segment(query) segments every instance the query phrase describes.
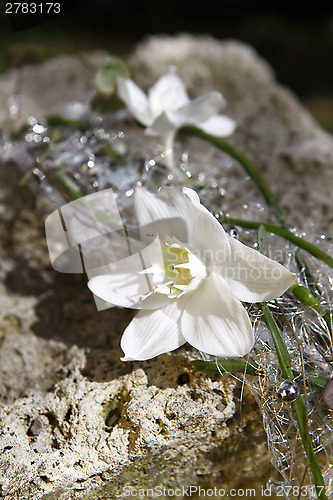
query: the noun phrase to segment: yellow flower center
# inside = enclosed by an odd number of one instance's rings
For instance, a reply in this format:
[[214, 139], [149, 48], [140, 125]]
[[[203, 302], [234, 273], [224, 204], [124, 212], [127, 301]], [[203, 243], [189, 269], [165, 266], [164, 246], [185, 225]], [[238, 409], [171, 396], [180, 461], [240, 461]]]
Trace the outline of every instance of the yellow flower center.
[[155, 264], [144, 272], [151, 275], [152, 291], [143, 298], [145, 298], [153, 293], [159, 293], [167, 295], [171, 298], [177, 298], [184, 294], [194, 290], [199, 286], [203, 278], [207, 276], [207, 270], [205, 265], [199, 257], [195, 255], [195, 251], [187, 245], [180, 242], [175, 237], [166, 237], [164, 241], [161, 245], [163, 259], [163, 263]]

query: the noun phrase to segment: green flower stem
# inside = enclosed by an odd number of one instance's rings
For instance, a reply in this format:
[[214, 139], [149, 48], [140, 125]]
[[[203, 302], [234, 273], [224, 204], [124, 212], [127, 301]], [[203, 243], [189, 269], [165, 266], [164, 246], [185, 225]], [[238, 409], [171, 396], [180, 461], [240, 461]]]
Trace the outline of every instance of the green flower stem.
[[254, 363], [248, 363], [242, 360], [224, 359], [219, 359], [218, 362], [212, 361], [195, 360], [191, 362], [193, 368], [197, 371], [203, 371], [213, 373], [219, 372], [219, 368], [223, 371], [234, 373], [245, 373], [254, 376], [258, 375], [263, 373], [259, 369], [258, 365]]
[[325, 321], [327, 325], [330, 332], [332, 333], [332, 322], [331, 313], [327, 308], [326, 310], [322, 304], [309, 289], [302, 285], [294, 284], [289, 289], [298, 300], [307, 306], [311, 307], [319, 313]]
[[33, 170], [31, 169], [26, 172], [19, 181], [18, 183], [20, 186], [24, 186], [31, 177], [33, 173]]
[[264, 320], [267, 326], [271, 333], [275, 346], [277, 354], [278, 359], [282, 373], [283, 377], [292, 380], [294, 379], [294, 375], [291, 366], [290, 356], [286, 346], [276, 323], [266, 303], [259, 303], [259, 306], [263, 313]]
[[258, 230], [260, 226], [263, 226], [267, 231], [278, 235], [288, 240], [292, 243], [298, 247], [303, 249], [311, 254], [315, 257], [324, 262], [332, 268], [333, 268], [333, 258], [326, 253], [321, 250], [314, 245], [299, 237], [285, 228], [280, 227], [272, 224], [268, 224], [260, 222], [249, 221], [245, 220], [232, 218], [228, 216], [221, 216], [218, 220], [222, 223], [238, 226], [250, 229], [256, 229]]
[[60, 115], [50, 115], [46, 117], [48, 127], [49, 126], [66, 126], [71, 127], [77, 130], [83, 131], [87, 130], [87, 124], [83, 123], [83, 121], [77, 120], [68, 119]]
[[[325, 484], [316, 457], [308, 430], [307, 423], [307, 416], [305, 406], [301, 394], [293, 404], [294, 406], [300, 434], [304, 448], [308, 457], [309, 463], [317, 493], [318, 500], [328, 500], [325, 491]], [[286, 379], [293, 380], [294, 376], [293, 370], [291, 368], [290, 357], [282, 336], [269, 308], [265, 302], [259, 304], [259, 306], [262, 311], [265, 322], [271, 333], [275, 346], [282, 374]]]
[[304, 274], [305, 281], [310, 291], [316, 296], [320, 296], [322, 295], [322, 291], [319, 287], [311, 271], [308, 263], [304, 255], [299, 255], [299, 251], [295, 251], [295, 260], [299, 270], [302, 274]]
[[247, 157], [227, 142], [220, 138], [208, 134], [194, 127], [185, 127], [180, 130], [188, 135], [192, 135], [210, 142], [228, 154], [235, 159], [242, 165], [246, 172], [251, 178], [263, 195], [267, 203], [270, 207], [280, 225], [283, 226], [287, 226], [283, 215], [282, 210], [260, 172]]
[[[224, 359], [219, 359], [218, 364], [214, 361], [193, 360], [191, 363], [195, 371], [202, 371], [210, 373], [219, 373], [221, 370], [226, 372], [235, 373], [245, 373], [252, 376], [259, 376], [263, 374], [258, 365], [253, 362], [249, 363], [242, 360]], [[320, 389], [324, 388], [328, 380], [327, 378], [320, 376], [314, 375], [306, 378], [307, 385]], [[296, 370], [292, 370], [293, 378], [298, 378], [301, 374]]]
[[70, 179], [67, 175], [63, 173], [59, 170], [56, 174], [56, 179], [61, 183], [68, 193], [70, 197], [72, 200], [76, 200], [83, 197], [83, 194], [72, 179]]

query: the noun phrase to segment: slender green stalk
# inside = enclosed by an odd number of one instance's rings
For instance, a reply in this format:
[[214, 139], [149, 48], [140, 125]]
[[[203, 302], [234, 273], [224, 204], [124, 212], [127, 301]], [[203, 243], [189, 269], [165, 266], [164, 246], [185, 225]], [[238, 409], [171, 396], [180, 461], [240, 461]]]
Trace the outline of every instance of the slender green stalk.
[[239, 226], [250, 229], [259, 229], [260, 226], [264, 226], [267, 232], [271, 232], [280, 236], [294, 244], [298, 247], [303, 249], [311, 254], [315, 257], [324, 262], [328, 265], [333, 268], [333, 258], [329, 255], [318, 248], [314, 245], [299, 237], [285, 228], [280, 227], [272, 224], [268, 224], [260, 222], [249, 221], [245, 220], [232, 218], [228, 216], [221, 216], [218, 220], [222, 223]]
[[223, 371], [234, 373], [245, 373], [254, 376], [262, 374], [258, 366], [254, 363], [248, 363], [244, 361], [240, 360], [226, 359], [219, 359], [218, 362], [212, 361], [195, 360], [191, 362], [193, 368], [197, 371], [203, 371], [213, 373], [219, 372], [219, 368]]
[[[308, 430], [307, 423], [307, 417], [305, 408], [302, 397], [300, 395], [294, 403], [293, 403], [296, 415], [299, 430], [303, 445], [308, 457], [310, 467], [316, 488], [318, 499], [323, 500], [328, 500], [325, 491], [325, 484], [316, 457]], [[271, 333], [275, 346], [282, 374], [286, 379], [293, 380], [294, 376], [293, 371], [291, 368], [290, 357], [282, 336], [278, 327], [267, 304], [265, 302], [258, 304], [262, 311], [265, 322]]]
[[274, 319], [271, 312], [266, 303], [259, 303], [259, 306], [263, 313], [263, 316], [266, 324], [271, 333], [275, 346], [277, 354], [278, 359], [282, 373], [283, 377], [292, 380], [294, 379], [293, 370], [292, 372], [291, 365], [290, 356], [282, 336]]
[[304, 286], [297, 284], [293, 284], [289, 289], [297, 299], [305, 305], [310, 307], [317, 311], [325, 321], [330, 332], [332, 333], [332, 319], [330, 310], [324, 308], [324, 306], [310, 290]]
[[239, 162], [256, 185], [263, 195], [268, 205], [269, 205], [277, 220], [282, 226], [287, 226], [281, 208], [260, 172], [246, 156], [240, 152], [230, 144], [222, 139], [208, 134], [194, 127], [185, 127], [180, 130], [188, 135], [192, 135], [208, 141], [227, 153]]
[[[219, 359], [218, 364], [214, 361], [193, 360], [191, 363], [195, 371], [202, 371], [210, 373], [219, 373], [221, 370], [226, 372], [235, 373], [245, 373], [252, 376], [259, 376], [263, 374], [258, 365], [252, 362], [250, 363], [240, 360], [226, 359]], [[307, 385], [320, 389], [324, 388], [328, 380], [327, 378], [315, 375], [311, 375], [306, 378]], [[292, 370], [293, 378], [296, 378], [300, 376], [300, 372], [296, 370]]]
[[73, 180], [71, 179], [66, 175], [59, 170], [56, 174], [56, 177], [58, 181], [60, 181], [63, 186], [66, 190], [70, 196], [72, 200], [75, 200], [83, 197], [84, 196]]

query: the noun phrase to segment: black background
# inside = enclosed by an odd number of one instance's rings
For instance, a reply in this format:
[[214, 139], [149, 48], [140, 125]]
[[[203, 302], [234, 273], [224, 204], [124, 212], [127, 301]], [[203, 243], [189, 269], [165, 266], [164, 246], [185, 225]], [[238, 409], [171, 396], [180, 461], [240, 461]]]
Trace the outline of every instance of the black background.
[[174, 34], [184, 32], [212, 35], [220, 39], [238, 39], [253, 45], [259, 53], [271, 63], [280, 82], [289, 86], [304, 100], [316, 95], [333, 97], [333, 3], [321, 1], [309, 4], [291, 1], [209, 0], [196, 1], [192, 0], [60, 0], [62, 13], [54, 18], [50, 15], [41, 17], [27, 15], [9, 19], [4, 13], [4, 0], [0, 36], [0, 72], [11, 66], [41, 61], [56, 54], [98, 48], [103, 48], [112, 53], [124, 55], [146, 35], [157, 33]]

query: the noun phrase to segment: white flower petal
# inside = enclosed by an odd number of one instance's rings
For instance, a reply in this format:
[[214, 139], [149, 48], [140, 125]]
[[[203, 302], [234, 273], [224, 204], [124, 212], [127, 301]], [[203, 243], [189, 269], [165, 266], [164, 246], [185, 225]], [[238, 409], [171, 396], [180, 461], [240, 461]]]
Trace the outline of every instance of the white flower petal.
[[174, 218], [170, 219], [161, 219], [144, 226], [140, 226], [140, 237], [141, 241], [148, 245], [157, 238], [163, 243], [166, 236], [172, 236], [178, 239], [178, 241], [188, 241], [188, 230], [187, 225], [185, 220], [180, 218]]
[[195, 191], [192, 189], [187, 187], [183, 187], [182, 189], [182, 193], [197, 207], [199, 208], [203, 207], [204, 208], [201, 204], [200, 198], [196, 191]]
[[219, 274], [226, 280], [235, 297], [246, 302], [254, 302], [270, 300], [278, 297], [285, 292], [288, 288], [295, 280], [295, 274], [291, 273], [280, 264], [259, 253], [258, 251], [246, 246], [233, 237], [229, 237], [231, 251], [228, 258], [224, 262], [220, 262]]
[[201, 122], [208, 120], [212, 116], [218, 113], [223, 106], [225, 105], [225, 101], [221, 93], [216, 91], [212, 91], [201, 96], [191, 101], [187, 104], [178, 109], [179, 113], [183, 116], [187, 123], [195, 124]]
[[161, 219], [179, 218], [184, 219], [186, 214], [184, 212], [184, 197], [181, 192], [174, 188], [166, 187], [161, 188], [158, 192], [152, 193], [142, 187], [137, 187], [134, 196], [134, 206], [137, 219], [140, 226], [142, 226], [153, 223]]
[[218, 251], [218, 258], [221, 259], [223, 255], [227, 256], [229, 252], [229, 241], [221, 225], [210, 212], [201, 205], [193, 204], [192, 200], [187, 196], [175, 188], [169, 187], [163, 187], [158, 193], [151, 193], [143, 188], [137, 188], [135, 192], [134, 202], [137, 218], [140, 225], [148, 225], [159, 219], [176, 218], [186, 221], [187, 233], [185, 235], [182, 227], [178, 228], [174, 225], [173, 233], [169, 236], [176, 236], [179, 241], [190, 244], [195, 250], [208, 252], [203, 256], [213, 263], [216, 257], [215, 255]]
[[[201, 204], [200, 198], [196, 192], [192, 189], [187, 187], [183, 187], [182, 189], [182, 193], [188, 198], [195, 207], [196, 209], [200, 210], [211, 217], [212, 217], [212, 213], [205, 207]], [[213, 215], [214, 219], [216, 218]]]
[[125, 355], [123, 361], [150, 359], [160, 354], [174, 350], [184, 344], [186, 341], [181, 332], [179, 319], [182, 312], [181, 303], [181, 299], [174, 300], [167, 306], [152, 312], [148, 311], [140, 311], [125, 330], [121, 340], [121, 347]]
[[218, 137], [227, 137], [233, 134], [235, 130], [237, 125], [235, 121], [228, 117], [224, 115], [216, 115], [211, 117], [207, 120], [200, 123], [197, 123], [197, 127], [209, 134]]
[[151, 266], [151, 258], [159, 258], [158, 252], [154, 249], [152, 244], [151, 250], [153, 255], [149, 256], [150, 248], [148, 247], [140, 252], [133, 255], [116, 263], [93, 270], [95, 276], [93, 277], [88, 272], [90, 279], [88, 283], [89, 289], [98, 297], [105, 301], [118, 306], [136, 309], [145, 309], [149, 310], [158, 308], [167, 305], [171, 300], [166, 295], [158, 294], [152, 294], [143, 300], [142, 298], [151, 292], [154, 285], [151, 281], [149, 274], [143, 274], [142, 271]]
[[253, 346], [254, 342], [253, 330], [247, 313], [241, 302], [234, 298], [225, 280], [215, 273], [211, 273], [204, 281], [202, 285], [191, 295], [187, 303], [181, 318], [181, 324], [182, 332], [185, 338], [191, 345], [199, 350], [209, 354], [221, 357], [238, 357], [243, 356], [249, 352]]
[[178, 75], [170, 72], [160, 78], [151, 88], [148, 93], [150, 109], [153, 117], [157, 118], [161, 113], [167, 109], [176, 109], [184, 105], [189, 102], [189, 98], [182, 81]]
[[152, 123], [146, 130], [145, 133], [152, 136], [163, 136], [169, 132], [175, 130], [182, 127], [185, 123], [183, 116], [176, 110], [167, 109], [169, 110], [162, 111], [161, 113]]
[[133, 116], [141, 123], [146, 126], [149, 126], [152, 122], [152, 117], [150, 111], [148, 99], [145, 93], [135, 84], [133, 80], [121, 78], [117, 78], [117, 91], [118, 95], [126, 104], [128, 109]]

